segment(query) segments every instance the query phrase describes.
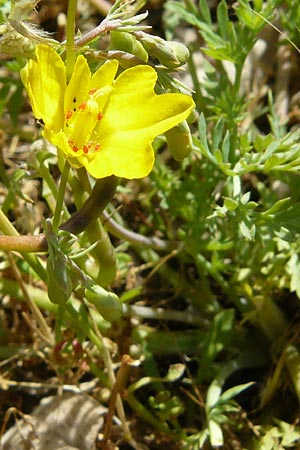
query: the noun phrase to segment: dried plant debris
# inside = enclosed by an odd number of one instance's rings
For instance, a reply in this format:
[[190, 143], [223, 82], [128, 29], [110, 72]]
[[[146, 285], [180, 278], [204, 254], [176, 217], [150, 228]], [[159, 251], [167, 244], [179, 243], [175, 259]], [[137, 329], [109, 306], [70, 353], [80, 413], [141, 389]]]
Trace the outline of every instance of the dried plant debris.
[[78, 450], [91, 450], [95, 448], [95, 442], [99, 431], [103, 425], [106, 409], [93, 398], [84, 394], [73, 394], [70, 393], [61, 395], [48, 397], [42, 400], [39, 406], [35, 409], [31, 415], [16, 422], [14, 426], [6, 432], [1, 441], [1, 450], [26, 450], [30, 449], [41, 450]]

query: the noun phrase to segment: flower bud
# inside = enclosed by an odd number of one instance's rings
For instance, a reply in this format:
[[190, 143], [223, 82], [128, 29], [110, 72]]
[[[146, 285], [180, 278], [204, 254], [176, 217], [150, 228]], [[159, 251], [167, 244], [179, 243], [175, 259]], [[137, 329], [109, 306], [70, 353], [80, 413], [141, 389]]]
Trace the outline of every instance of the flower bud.
[[190, 130], [188, 126], [186, 121], [182, 122], [165, 133], [166, 138], [169, 149], [173, 157], [176, 161], [180, 161], [186, 157], [191, 153], [193, 146]]
[[73, 288], [73, 284], [68, 272], [65, 261], [58, 251], [53, 254], [49, 254], [47, 265], [48, 282], [47, 284], [48, 292], [48, 296], [51, 302], [56, 304], [63, 305], [70, 298]]
[[96, 308], [98, 312], [102, 315], [104, 319], [110, 322], [120, 319], [122, 312], [122, 304], [120, 300], [116, 294], [107, 291], [101, 287], [96, 285], [91, 288], [85, 289], [85, 296], [89, 302], [93, 304]]
[[148, 55], [142, 44], [130, 33], [126, 32], [116, 31], [110, 31], [110, 50], [120, 50], [126, 52], [135, 56], [142, 61], [147, 62], [148, 60]]
[[160, 63], [166, 67], [171, 68], [176, 68], [181, 66], [186, 63], [189, 57], [189, 50], [184, 44], [173, 41], [167, 41], [157, 36], [152, 36], [146, 33], [140, 32], [136, 32], [135, 35], [143, 45], [146, 51], [153, 57], [159, 60]]

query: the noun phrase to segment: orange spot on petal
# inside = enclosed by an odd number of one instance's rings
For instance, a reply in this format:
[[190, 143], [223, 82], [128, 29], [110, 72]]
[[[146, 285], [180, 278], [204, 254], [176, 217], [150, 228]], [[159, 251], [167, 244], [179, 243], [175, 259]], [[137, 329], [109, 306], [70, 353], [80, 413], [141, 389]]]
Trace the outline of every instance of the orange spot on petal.
[[73, 146], [72, 149], [75, 153], [79, 151], [77, 150], [79, 150], [77, 146]]
[[72, 111], [68, 111], [66, 114], [66, 120], [68, 120], [72, 117], [73, 113]]
[[89, 95], [93, 95], [97, 90], [97, 88], [94, 88], [89, 91]]
[[85, 110], [86, 108], [86, 102], [85, 101], [81, 103], [79, 107], [80, 110]]
[[97, 118], [97, 120], [101, 120], [103, 117], [102, 113], [98, 113]]
[[84, 145], [83, 147], [83, 151], [86, 155], [87, 154], [89, 150], [88, 146]]

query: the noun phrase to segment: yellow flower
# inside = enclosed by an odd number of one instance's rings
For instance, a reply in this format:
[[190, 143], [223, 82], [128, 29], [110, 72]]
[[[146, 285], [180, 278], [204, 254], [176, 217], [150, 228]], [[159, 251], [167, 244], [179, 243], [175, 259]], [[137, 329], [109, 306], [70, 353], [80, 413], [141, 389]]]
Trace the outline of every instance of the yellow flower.
[[129, 179], [145, 177], [151, 170], [154, 162], [154, 152], [151, 144], [156, 136], [165, 132], [187, 118], [194, 106], [193, 99], [189, 95], [170, 93], [156, 96], [154, 89], [157, 78], [155, 70], [146, 65], [137, 66], [126, 70], [115, 79], [118, 68], [118, 61], [108, 61], [92, 75], [85, 57], [81, 55], [77, 58], [72, 76], [68, 84], [66, 80], [66, 68], [60, 56], [52, 47], [45, 45], [36, 45], [36, 60], [30, 60], [21, 72], [21, 78], [27, 90], [35, 117], [44, 123], [43, 136], [63, 151], [65, 156], [72, 166], [76, 168], [84, 166], [89, 173], [97, 179], [112, 175]]

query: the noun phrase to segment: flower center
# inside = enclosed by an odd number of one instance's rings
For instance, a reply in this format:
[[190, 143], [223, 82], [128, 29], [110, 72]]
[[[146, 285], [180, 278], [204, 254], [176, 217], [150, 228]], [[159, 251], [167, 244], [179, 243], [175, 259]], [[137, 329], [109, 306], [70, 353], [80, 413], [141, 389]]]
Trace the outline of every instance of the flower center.
[[78, 105], [77, 104], [77, 100], [75, 96], [73, 98], [73, 109], [69, 109], [65, 114], [64, 131], [68, 139], [68, 143], [71, 151], [76, 154], [77, 157], [85, 155], [86, 156], [92, 157], [94, 153], [100, 150], [98, 135], [95, 131], [95, 128], [98, 122], [102, 119], [103, 115], [99, 110], [99, 106], [97, 100], [97, 89], [90, 90], [87, 98]]

